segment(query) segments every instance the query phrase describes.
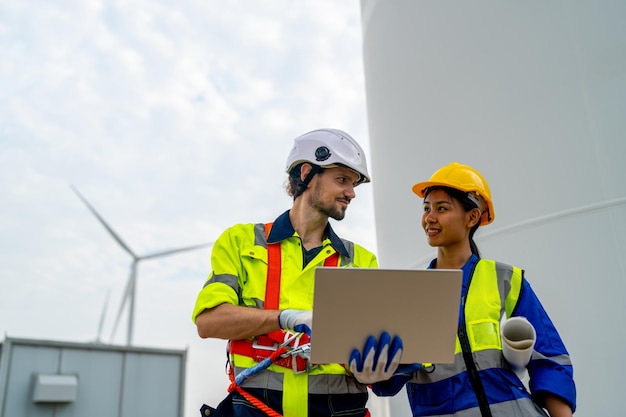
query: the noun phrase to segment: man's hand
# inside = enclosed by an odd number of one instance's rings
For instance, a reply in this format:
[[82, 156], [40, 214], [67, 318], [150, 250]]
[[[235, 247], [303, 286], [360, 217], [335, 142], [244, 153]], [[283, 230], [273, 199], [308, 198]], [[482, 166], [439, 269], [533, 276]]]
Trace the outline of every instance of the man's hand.
[[401, 359], [403, 346], [402, 340], [399, 336], [395, 336], [392, 340], [387, 332], [383, 332], [378, 341], [372, 336], [368, 337], [362, 353], [357, 349], [353, 349], [349, 360], [350, 370], [359, 382], [366, 384], [371, 384], [382, 381], [386, 381], [392, 377], [398, 368]]
[[310, 336], [311, 336], [312, 320], [312, 311], [308, 310], [298, 310], [288, 309], [280, 312], [278, 320], [280, 328], [284, 330], [291, 330], [297, 332], [303, 332]]

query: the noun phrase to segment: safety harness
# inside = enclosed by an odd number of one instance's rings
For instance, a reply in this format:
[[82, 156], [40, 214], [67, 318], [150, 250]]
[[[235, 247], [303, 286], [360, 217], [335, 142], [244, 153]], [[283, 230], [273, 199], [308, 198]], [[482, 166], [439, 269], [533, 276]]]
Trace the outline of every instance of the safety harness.
[[[228, 347], [229, 353], [247, 356], [259, 363], [253, 367], [245, 370], [235, 377], [233, 367], [229, 364], [228, 374], [232, 384], [228, 388], [228, 392], [236, 391], [251, 403], [271, 417], [281, 417], [281, 415], [247, 392], [240, 386], [244, 381], [258, 374], [273, 364], [290, 369], [295, 373], [301, 373], [309, 370], [311, 365], [303, 354], [309, 353], [310, 345], [310, 337], [303, 333], [295, 333], [281, 330], [277, 330], [265, 335], [260, 335], [251, 340], [231, 340]], [[279, 310], [281, 271], [281, 249], [280, 242], [276, 243], [267, 243], [268, 257], [268, 263], [264, 309], [272, 310]], [[340, 255], [336, 252], [325, 260], [324, 267], [338, 266]], [[269, 235], [273, 223], [265, 223], [266, 241]]]

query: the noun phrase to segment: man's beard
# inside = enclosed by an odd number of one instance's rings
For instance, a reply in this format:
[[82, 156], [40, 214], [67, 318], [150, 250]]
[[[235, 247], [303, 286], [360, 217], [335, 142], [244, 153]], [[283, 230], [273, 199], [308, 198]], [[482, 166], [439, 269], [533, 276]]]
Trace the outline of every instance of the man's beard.
[[334, 200], [330, 203], [325, 205], [320, 196], [323, 193], [318, 183], [316, 185], [311, 196], [310, 205], [322, 214], [330, 218], [340, 221], [345, 217], [347, 207], [341, 206], [341, 208], [337, 208], [336, 204], [336, 200]]

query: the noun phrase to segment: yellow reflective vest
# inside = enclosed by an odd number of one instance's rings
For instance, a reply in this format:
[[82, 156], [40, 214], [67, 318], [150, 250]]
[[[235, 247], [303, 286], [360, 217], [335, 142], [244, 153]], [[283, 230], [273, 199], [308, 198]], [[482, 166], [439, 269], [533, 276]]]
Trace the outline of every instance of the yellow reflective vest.
[[[264, 308], [268, 261], [267, 241], [280, 243], [282, 264], [279, 309], [313, 310], [314, 268], [323, 266], [325, 259], [339, 252], [339, 267], [378, 268], [377, 260], [374, 254], [357, 244], [338, 238], [328, 224], [327, 237], [322, 244], [322, 250], [304, 267], [302, 241], [289, 222], [287, 211], [275, 221], [268, 240], [263, 223], [234, 225], [223, 232], [214, 244], [211, 257], [212, 270], [203, 288], [198, 294], [193, 313], [193, 321], [203, 311], [224, 303], [255, 308]], [[317, 365], [308, 372], [296, 374], [289, 369], [273, 364], [267, 370], [243, 383], [242, 388], [259, 388], [283, 391], [283, 416], [307, 416], [308, 394], [361, 394], [366, 392], [366, 386], [359, 384], [342, 364]], [[245, 369], [255, 366], [257, 362], [247, 356], [231, 354], [230, 360], [236, 375]]]

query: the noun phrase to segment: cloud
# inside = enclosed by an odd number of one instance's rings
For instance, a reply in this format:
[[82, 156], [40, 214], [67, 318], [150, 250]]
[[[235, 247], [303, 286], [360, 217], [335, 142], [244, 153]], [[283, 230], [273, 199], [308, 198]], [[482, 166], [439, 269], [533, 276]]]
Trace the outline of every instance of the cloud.
[[[264, 2], [144, 1], [114, 2], [68, 1], [4, 2], [0, 7], [0, 182], [0, 332], [9, 336], [94, 341], [107, 295], [109, 300], [102, 337], [109, 339], [132, 261], [69, 187], [75, 185], [135, 253], [141, 254], [213, 241], [231, 223], [270, 221], [291, 204], [283, 188], [285, 160], [294, 137], [318, 127], [338, 127], [354, 135], [368, 151], [358, 2], [276, 0]], [[217, 403], [225, 394], [224, 341], [199, 340], [190, 318], [195, 296], [209, 272], [209, 248], [139, 262], [134, 343], [144, 346], [189, 348], [186, 416], [196, 415], [199, 400]], [[333, 225], [342, 234], [375, 251], [371, 185], [360, 186], [347, 218]], [[126, 321], [123, 317], [113, 342], [125, 343]]]

